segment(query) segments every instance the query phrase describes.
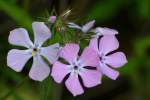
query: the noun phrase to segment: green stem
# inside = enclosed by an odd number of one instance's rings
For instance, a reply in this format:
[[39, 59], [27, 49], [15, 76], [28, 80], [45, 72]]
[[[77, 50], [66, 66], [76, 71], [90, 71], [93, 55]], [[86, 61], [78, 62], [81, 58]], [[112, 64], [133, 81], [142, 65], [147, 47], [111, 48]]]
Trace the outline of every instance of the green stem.
[[62, 100], [62, 97], [61, 99], [62, 95], [62, 86], [55, 83], [53, 85], [53, 89], [52, 100]]

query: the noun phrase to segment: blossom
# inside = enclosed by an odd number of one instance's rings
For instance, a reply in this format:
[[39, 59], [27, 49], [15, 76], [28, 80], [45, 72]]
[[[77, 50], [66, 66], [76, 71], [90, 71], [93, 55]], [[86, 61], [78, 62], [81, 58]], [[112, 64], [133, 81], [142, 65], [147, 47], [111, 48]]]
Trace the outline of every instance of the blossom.
[[88, 46], [92, 47], [99, 56], [100, 59], [99, 62], [98, 68], [103, 75], [105, 75], [110, 78], [114, 80], [119, 76], [119, 72], [113, 69], [114, 68], [118, 68], [122, 66], [127, 63], [127, 60], [125, 54], [122, 52], [118, 52], [111, 54], [110, 53], [115, 50], [117, 50], [119, 46], [119, 42], [118, 41], [114, 35], [104, 35], [100, 40], [99, 42], [97, 38], [95, 38], [90, 41], [90, 45]]
[[106, 35], [114, 35], [118, 34], [118, 31], [116, 30], [104, 27], [98, 27], [94, 29], [90, 32], [94, 32], [96, 34], [91, 37], [98, 38], [99, 36]]
[[52, 69], [52, 74], [51, 74], [54, 79], [57, 83], [61, 83], [68, 74], [69, 76], [65, 82], [65, 84], [68, 90], [75, 96], [79, 95], [83, 93], [84, 93], [83, 87], [82, 86], [79, 80], [79, 78], [80, 76], [83, 82], [83, 85], [88, 88], [93, 87], [101, 83], [101, 73], [97, 70], [87, 68], [89, 65], [92, 68], [96, 68], [96, 67], [98, 63], [99, 58], [97, 54], [96, 53], [92, 48], [88, 47], [85, 48], [81, 56], [79, 57], [78, 58], [79, 46], [80, 45], [76, 44], [68, 43], [70, 44], [66, 44], [64, 48], [60, 51], [60, 57], [61, 57], [66, 60], [68, 64], [64, 64], [59, 61], [55, 62]]
[[43, 58], [42, 60], [42, 56], [45, 57], [52, 65], [58, 58], [59, 44], [57, 43], [47, 47], [42, 47], [43, 43], [48, 40], [51, 36], [51, 33], [48, 27], [42, 22], [33, 22], [32, 25], [33, 30], [35, 39], [33, 44], [31, 40], [30, 39], [28, 33], [25, 28], [18, 28], [11, 31], [9, 37], [9, 43], [13, 45], [21, 46], [27, 48], [26, 50], [22, 50], [14, 49], [10, 50], [7, 57], [7, 65], [14, 70], [18, 72], [20, 72], [24, 69], [23, 68], [27, 62], [32, 56], [33, 58], [33, 63], [31, 69], [29, 73], [29, 77], [34, 80], [38, 81], [42, 81], [43, 80], [48, 76], [50, 72], [50, 68], [49, 67], [44, 60]]
[[49, 22], [53, 24], [53, 22], [54, 24], [56, 20], [56, 16], [50, 16], [48, 19]]
[[72, 22], [70, 22], [68, 23], [68, 27], [80, 30], [84, 33], [90, 32], [95, 23], [95, 20], [93, 20], [89, 22], [82, 26], [80, 26]]

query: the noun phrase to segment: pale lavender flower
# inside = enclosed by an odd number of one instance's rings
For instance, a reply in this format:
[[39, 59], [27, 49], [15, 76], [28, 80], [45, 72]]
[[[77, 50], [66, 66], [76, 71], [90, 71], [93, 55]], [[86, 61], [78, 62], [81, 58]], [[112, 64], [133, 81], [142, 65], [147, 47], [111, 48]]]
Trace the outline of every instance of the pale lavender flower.
[[83, 88], [79, 80], [79, 76], [80, 76], [83, 82], [83, 85], [88, 88], [96, 86], [101, 83], [101, 73], [97, 70], [85, 68], [88, 66], [88, 67], [90, 66], [95, 69], [98, 63], [99, 59], [98, 55], [94, 51], [92, 48], [88, 47], [85, 48], [81, 56], [79, 57], [78, 58], [79, 46], [78, 44], [73, 44], [69, 43], [71, 44], [66, 44], [64, 48], [60, 51], [60, 57], [64, 58], [67, 62], [69, 64], [64, 64], [58, 61], [53, 65], [52, 72], [52, 76], [57, 83], [61, 83], [68, 74], [70, 74], [69, 75], [66, 81], [65, 80], [65, 84], [68, 90], [75, 96], [85, 93], [84, 92]]
[[43, 43], [51, 37], [51, 33], [48, 27], [42, 22], [33, 22], [32, 25], [33, 30], [35, 39], [34, 40], [34, 45], [32, 42], [29, 37], [28, 33], [25, 28], [20, 28], [14, 29], [14, 30], [10, 32], [9, 39], [9, 43], [14, 45], [26, 47], [27, 48], [26, 50], [22, 50], [14, 49], [10, 50], [7, 57], [7, 65], [14, 70], [18, 72], [22, 71], [23, 68], [27, 62], [32, 56], [33, 58], [33, 62], [32, 67], [29, 73], [29, 77], [34, 80], [41, 81], [45, 79], [50, 73], [50, 69], [48, 65], [46, 64], [42, 58], [42, 56], [45, 57], [52, 65], [58, 58], [59, 44], [57, 43], [53, 45], [46, 47], [42, 47]]
[[97, 27], [97, 28], [92, 30], [91, 32], [95, 33], [96, 34], [91, 37], [98, 38], [100, 37], [98, 36], [110, 35], [114, 35], [118, 34], [118, 31], [116, 30], [104, 27]]
[[92, 39], [90, 43], [90, 47], [92, 47], [96, 51], [100, 58], [99, 65], [98, 67], [100, 72], [105, 75], [114, 80], [119, 76], [119, 72], [113, 69], [114, 68], [118, 68], [122, 66], [127, 63], [127, 60], [125, 54], [122, 52], [118, 52], [111, 54], [110, 53], [115, 50], [117, 50], [119, 46], [119, 42], [118, 41], [114, 35], [104, 35], [100, 40], [99, 42], [97, 38]]
[[93, 20], [89, 22], [82, 26], [80, 26], [74, 23], [70, 22], [68, 23], [68, 27], [80, 30], [84, 33], [90, 32], [91, 31], [93, 26], [94, 26], [95, 22], [95, 20]]
[[48, 19], [49, 22], [53, 24], [53, 22], [54, 24], [56, 20], [56, 16], [50, 16]]

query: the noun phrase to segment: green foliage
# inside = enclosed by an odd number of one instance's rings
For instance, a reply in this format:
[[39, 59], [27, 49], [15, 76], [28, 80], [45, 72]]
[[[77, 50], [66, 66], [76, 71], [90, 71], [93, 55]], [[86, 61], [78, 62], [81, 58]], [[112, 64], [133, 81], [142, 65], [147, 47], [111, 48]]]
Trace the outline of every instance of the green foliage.
[[150, 0], [137, 0], [137, 8], [139, 16], [144, 19], [150, 19]]
[[114, 17], [119, 10], [120, 12], [120, 9], [125, 2], [121, 0], [106, 0], [102, 2], [101, 1], [97, 1], [95, 5], [90, 9], [89, 10], [89, 14], [88, 12], [89, 19], [97, 19], [95, 20], [101, 22], [113, 17], [113, 15]]
[[4, 11], [4, 12], [12, 18], [21, 26], [26, 28], [31, 31], [31, 25], [32, 21], [29, 15], [23, 10], [16, 5], [12, 3], [11, 3], [8, 1], [4, 0], [0, 0], [0, 10]]

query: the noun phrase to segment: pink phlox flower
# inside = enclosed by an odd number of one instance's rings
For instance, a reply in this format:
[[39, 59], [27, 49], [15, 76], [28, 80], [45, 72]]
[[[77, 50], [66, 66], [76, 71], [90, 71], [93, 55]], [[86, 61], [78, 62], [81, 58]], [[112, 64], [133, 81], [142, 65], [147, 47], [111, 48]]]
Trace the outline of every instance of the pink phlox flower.
[[119, 76], [119, 72], [115, 70], [114, 69], [114, 68], [118, 68], [123, 66], [123, 65], [127, 63], [127, 60], [125, 54], [122, 52], [116, 52], [112, 54], [111, 52], [117, 50], [119, 46], [119, 43], [117, 39], [114, 35], [104, 35], [100, 40], [96, 38], [93, 38], [90, 42], [90, 47], [94, 48], [95, 52], [97, 52], [98, 56], [99, 54], [99, 58], [100, 58], [98, 67], [100, 72], [104, 75], [105, 75], [110, 78], [114, 80]]
[[54, 79], [57, 83], [61, 83], [67, 75], [69, 77], [65, 80], [65, 84], [67, 88], [73, 95], [74, 96], [80, 95], [84, 93], [84, 89], [79, 80], [79, 77], [81, 77], [82, 81], [84, 86], [88, 88], [96, 86], [101, 83], [101, 73], [99, 73], [99, 71], [95, 69], [90, 69], [86, 67], [96, 68], [96, 67], [98, 63], [99, 58], [97, 54], [96, 53], [92, 48], [88, 47], [85, 48], [81, 56], [79, 58], [78, 54], [79, 50], [79, 45], [77, 44], [68, 43], [70, 44], [66, 44], [64, 48], [60, 51], [60, 57], [61, 57], [66, 60], [68, 64], [63, 64], [62, 62], [58, 61], [54, 64], [52, 70], [52, 74], [51, 74]]

